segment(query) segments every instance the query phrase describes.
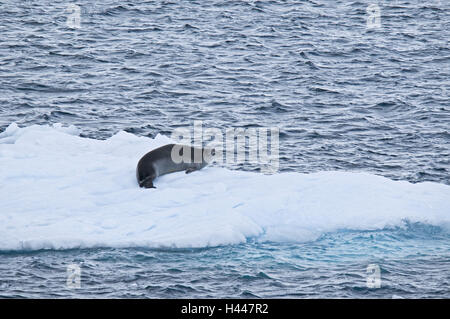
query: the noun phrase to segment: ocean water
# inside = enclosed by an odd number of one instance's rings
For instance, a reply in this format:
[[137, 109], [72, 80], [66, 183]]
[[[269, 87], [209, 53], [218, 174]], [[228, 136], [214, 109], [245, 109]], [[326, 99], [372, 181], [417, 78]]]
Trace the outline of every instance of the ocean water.
[[[265, 1], [77, 1], [75, 8], [69, 1], [5, 1], [0, 2], [0, 247], [0, 297], [155, 298], [235, 297], [254, 298], [450, 298], [450, 49], [450, 7], [448, 1]], [[203, 126], [221, 129], [278, 127], [280, 131], [280, 165], [277, 174], [261, 174], [256, 164], [214, 165], [192, 174], [175, 173], [156, 180], [157, 190], [138, 189], [134, 173], [137, 160], [150, 149], [169, 142], [174, 129], [191, 126], [194, 121], [203, 121]], [[380, 13], [379, 20], [370, 18], [374, 11]], [[75, 288], [68, 279], [80, 278]], [[67, 270], [78, 269], [74, 277]]]

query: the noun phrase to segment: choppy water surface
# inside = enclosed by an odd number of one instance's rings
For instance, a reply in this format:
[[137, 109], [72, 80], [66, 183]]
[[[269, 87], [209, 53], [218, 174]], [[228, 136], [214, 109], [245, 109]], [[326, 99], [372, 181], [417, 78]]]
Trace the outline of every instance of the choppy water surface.
[[[100, 249], [28, 252], [3, 254], [0, 259], [0, 269], [2, 276], [0, 297], [12, 297], [143, 298], [196, 298], [228, 297], [245, 298], [271, 297], [282, 298], [347, 298], [449, 298], [449, 281], [450, 255], [448, 251], [449, 234], [437, 228], [418, 224], [405, 228], [371, 232], [340, 232], [322, 237], [317, 241], [300, 244], [266, 243], [252, 243], [203, 249], [161, 250], [139, 249]], [[76, 264], [81, 266], [81, 288], [68, 288], [66, 266]], [[376, 264], [380, 267], [380, 288], [367, 287], [367, 265]]]
[[[104, 139], [121, 130], [144, 136], [168, 135], [177, 127], [190, 125], [194, 120], [203, 120], [205, 126], [223, 129], [234, 127], [280, 127], [280, 171], [311, 172], [329, 170], [363, 171], [412, 182], [431, 181], [450, 185], [450, 67], [450, 9], [448, 1], [290, 1], [78, 1], [81, 19], [79, 28], [68, 28], [69, 1], [6, 1], [0, 3], [0, 132], [13, 122], [23, 126], [54, 123], [73, 124], [82, 130], [82, 136]], [[403, 228], [385, 229], [373, 232], [345, 230], [323, 236], [315, 242], [299, 243], [249, 242], [245, 244], [188, 250], [115, 249], [109, 248], [57, 251], [0, 252], [0, 297], [406, 297], [450, 297], [450, 241], [447, 229], [423, 224], [408, 224]], [[66, 286], [66, 266], [73, 263], [82, 264], [82, 287], [71, 291]], [[382, 285], [378, 290], [366, 287], [366, 268], [370, 264], [380, 265]], [[381, 28], [367, 28], [367, 6], [373, 2], [379, 3]], [[242, 166], [243, 170], [254, 170], [253, 166]]]

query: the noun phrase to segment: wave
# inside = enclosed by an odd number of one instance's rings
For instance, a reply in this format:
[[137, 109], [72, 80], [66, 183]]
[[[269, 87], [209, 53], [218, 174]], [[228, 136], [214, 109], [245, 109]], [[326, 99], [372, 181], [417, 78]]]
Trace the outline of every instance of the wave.
[[157, 247], [179, 248], [204, 247], [242, 243], [249, 240], [302, 242], [316, 239], [325, 233], [346, 229], [359, 230], [372, 230], [401, 226], [407, 221], [447, 227], [450, 223], [450, 186], [431, 182], [414, 184], [404, 181], [395, 181], [373, 174], [329, 171], [309, 174], [287, 172], [271, 175], [229, 170], [214, 165], [189, 175], [180, 172], [161, 177], [156, 181], [157, 189], [140, 189], [135, 179], [135, 166], [140, 157], [150, 150], [173, 141], [161, 134], [153, 138], [141, 137], [122, 131], [106, 140], [99, 140], [80, 137], [78, 129], [72, 126], [64, 127], [60, 124], [45, 126], [34, 125], [22, 128], [13, 123], [0, 136], [0, 250], [64, 249], [98, 247]]

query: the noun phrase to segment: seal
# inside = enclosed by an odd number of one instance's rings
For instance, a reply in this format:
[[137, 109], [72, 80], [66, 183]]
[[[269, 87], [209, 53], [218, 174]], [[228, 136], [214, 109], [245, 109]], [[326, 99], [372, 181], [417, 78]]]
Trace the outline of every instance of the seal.
[[142, 157], [137, 164], [136, 173], [137, 180], [140, 187], [149, 188], [154, 188], [153, 181], [158, 177], [173, 172], [184, 171], [188, 173], [198, 170], [208, 165], [212, 158], [215, 154], [215, 150], [210, 148], [199, 148], [178, 144], [168, 144], [155, 149], [149, 152]]

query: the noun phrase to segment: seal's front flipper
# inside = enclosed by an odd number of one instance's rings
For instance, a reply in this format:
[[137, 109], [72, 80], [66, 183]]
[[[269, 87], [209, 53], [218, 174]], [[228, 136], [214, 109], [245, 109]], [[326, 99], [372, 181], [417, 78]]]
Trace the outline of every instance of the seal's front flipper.
[[147, 178], [145, 179], [139, 183], [139, 186], [145, 188], [156, 188], [153, 184], [153, 180], [151, 178]]
[[148, 180], [143, 186], [146, 188], [155, 188], [155, 189], [157, 188], [153, 185], [153, 181], [152, 180]]
[[193, 172], [199, 169], [195, 168], [189, 168], [187, 169], [186, 169], [185, 173], [188, 174]]

